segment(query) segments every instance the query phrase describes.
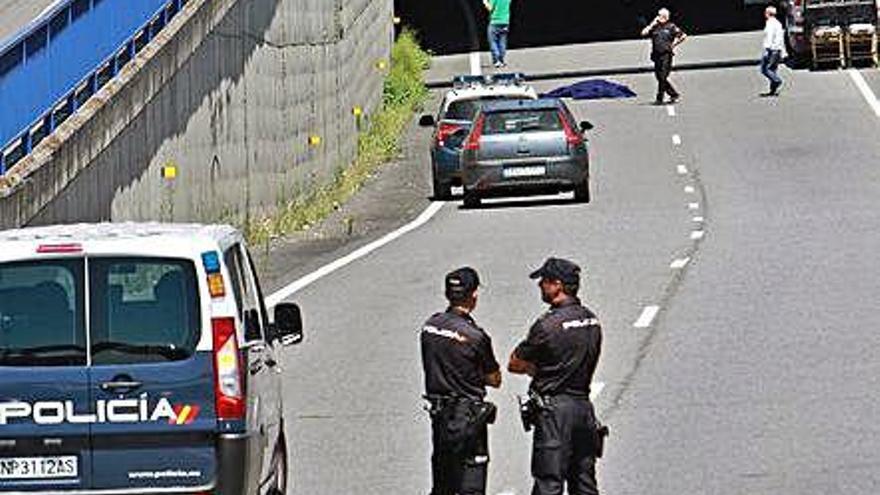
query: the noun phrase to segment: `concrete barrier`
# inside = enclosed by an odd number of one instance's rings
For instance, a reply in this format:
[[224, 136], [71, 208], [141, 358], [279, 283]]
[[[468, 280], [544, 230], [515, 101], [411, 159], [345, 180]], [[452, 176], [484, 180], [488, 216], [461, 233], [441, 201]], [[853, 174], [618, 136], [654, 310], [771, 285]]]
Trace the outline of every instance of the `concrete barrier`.
[[[361, 107], [367, 117], [381, 102], [383, 71], [378, 61], [389, 59], [392, 37], [392, 0], [190, 0], [181, 14], [110, 83], [12, 169], [0, 184], [0, 226], [6, 228], [29, 224], [111, 220], [216, 221], [242, 222], [252, 215], [268, 212], [290, 197], [328, 180], [356, 155], [358, 120], [351, 109]], [[320, 137], [319, 145], [309, 141], [312, 136]]]

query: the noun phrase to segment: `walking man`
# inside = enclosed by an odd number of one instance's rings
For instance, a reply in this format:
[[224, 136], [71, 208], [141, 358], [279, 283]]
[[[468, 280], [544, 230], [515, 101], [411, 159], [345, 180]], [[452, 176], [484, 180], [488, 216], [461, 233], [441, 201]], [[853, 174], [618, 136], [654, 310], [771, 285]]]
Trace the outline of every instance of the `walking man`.
[[766, 21], [764, 31], [763, 52], [761, 60], [761, 73], [770, 81], [769, 91], [760, 95], [763, 96], [777, 96], [780, 87], [782, 86], [783, 82], [777, 72], [779, 64], [785, 56], [784, 30], [781, 23], [777, 18], [777, 9], [773, 6], [767, 6], [764, 13]]
[[490, 17], [488, 28], [488, 40], [491, 53], [493, 66], [496, 68], [506, 67], [506, 57], [507, 43], [510, 21], [510, 8], [511, 0], [483, 0], [484, 7], [489, 11]]
[[590, 398], [590, 386], [600, 353], [602, 332], [596, 315], [580, 303], [577, 295], [580, 284], [580, 268], [569, 260], [549, 257], [541, 267], [529, 276], [533, 279], [538, 279], [542, 300], [550, 305], [550, 309], [533, 324], [525, 340], [517, 346], [511, 355], [508, 370], [513, 373], [530, 375], [532, 380], [529, 388], [532, 406], [535, 410], [529, 420], [534, 426], [532, 461], [531, 469], [534, 480], [532, 495], [562, 495], [566, 487], [568, 495], [598, 495], [595, 466], [596, 458], [601, 456], [602, 430], [598, 425]]
[[658, 105], [664, 104], [664, 95], [668, 95], [671, 103], [675, 103], [680, 99], [680, 95], [668, 80], [671, 71], [675, 48], [687, 38], [686, 34], [677, 26], [670, 21], [670, 11], [662, 7], [653, 21], [641, 31], [643, 37], [650, 36], [652, 41], [651, 59], [654, 64], [655, 76], [658, 82], [657, 96], [654, 103]]
[[450, 306], [446, 310], [430, 317], [422, 327], [420, 339], [426, 391], [425, 399], [430, 403], [433, 451], [431, 460], [433, 484], [431, 495], [485, 495], [488, 463], [488, 425], [494, 422], [496, 409], [493, 404], [484, 401], [487, 386], [498, 388], [501, 383], [501, 373], [493, 351], [491, 337], [477, 325], [471, 315], [477, 304], [478, 274], [473, 268], [463, 267], [447, 274], [445, 278], [445, 294]]

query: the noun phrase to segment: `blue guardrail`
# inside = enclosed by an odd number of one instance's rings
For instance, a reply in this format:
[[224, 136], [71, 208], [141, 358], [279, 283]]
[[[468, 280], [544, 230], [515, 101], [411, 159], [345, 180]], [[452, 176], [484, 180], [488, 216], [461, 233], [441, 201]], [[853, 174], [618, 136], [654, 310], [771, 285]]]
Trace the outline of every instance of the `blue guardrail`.
[[0, 45], [0, 175], [31, 151], [34, 146], [47, 136], [134, 57], [181, 9], [187, 0], [62, 0]]

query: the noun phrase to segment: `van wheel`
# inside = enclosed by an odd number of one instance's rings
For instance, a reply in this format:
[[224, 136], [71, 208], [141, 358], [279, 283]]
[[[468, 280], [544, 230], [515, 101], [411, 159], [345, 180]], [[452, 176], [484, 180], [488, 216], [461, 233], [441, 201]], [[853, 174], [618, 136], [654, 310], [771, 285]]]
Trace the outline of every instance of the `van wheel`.
[[586, 178], [584, 181], [579, 184], [575, 186], [574, 193], [574, 198], [576, 202], [583, 203], [589, 203], [591, 198], [590, 193], [589, 186], [589, 182]]
[[284, 437], [279, 437], [279, 443], [276, 447], [271, 462], [272, 482], [266, 495], [286, 495], [287, 491], [288, 477], [288, 469], [287, 456]]

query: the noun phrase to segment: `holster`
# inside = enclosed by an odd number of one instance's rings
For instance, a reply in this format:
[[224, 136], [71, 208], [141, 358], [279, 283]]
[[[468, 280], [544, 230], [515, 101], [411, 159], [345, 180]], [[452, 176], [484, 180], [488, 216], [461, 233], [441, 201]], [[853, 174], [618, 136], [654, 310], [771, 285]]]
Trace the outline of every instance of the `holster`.
[[494, 424], [497, 414], [497, 407], [492, 403], [487, 401], [450, 397], [440, 399], [425, 397], [431, 405], [429, 412], [434, 423], [435, 432], [438, 440], [452, 450], [459, 451], [473, 450], [482, 431], [490, 424]]
[[609, 428], [605, 425], [603, 425], [597, 421], [594, 435], [594, 452], [596, 458], [602, 458], [604, 451], [605, 438], [609, 436], [610, 432]]

